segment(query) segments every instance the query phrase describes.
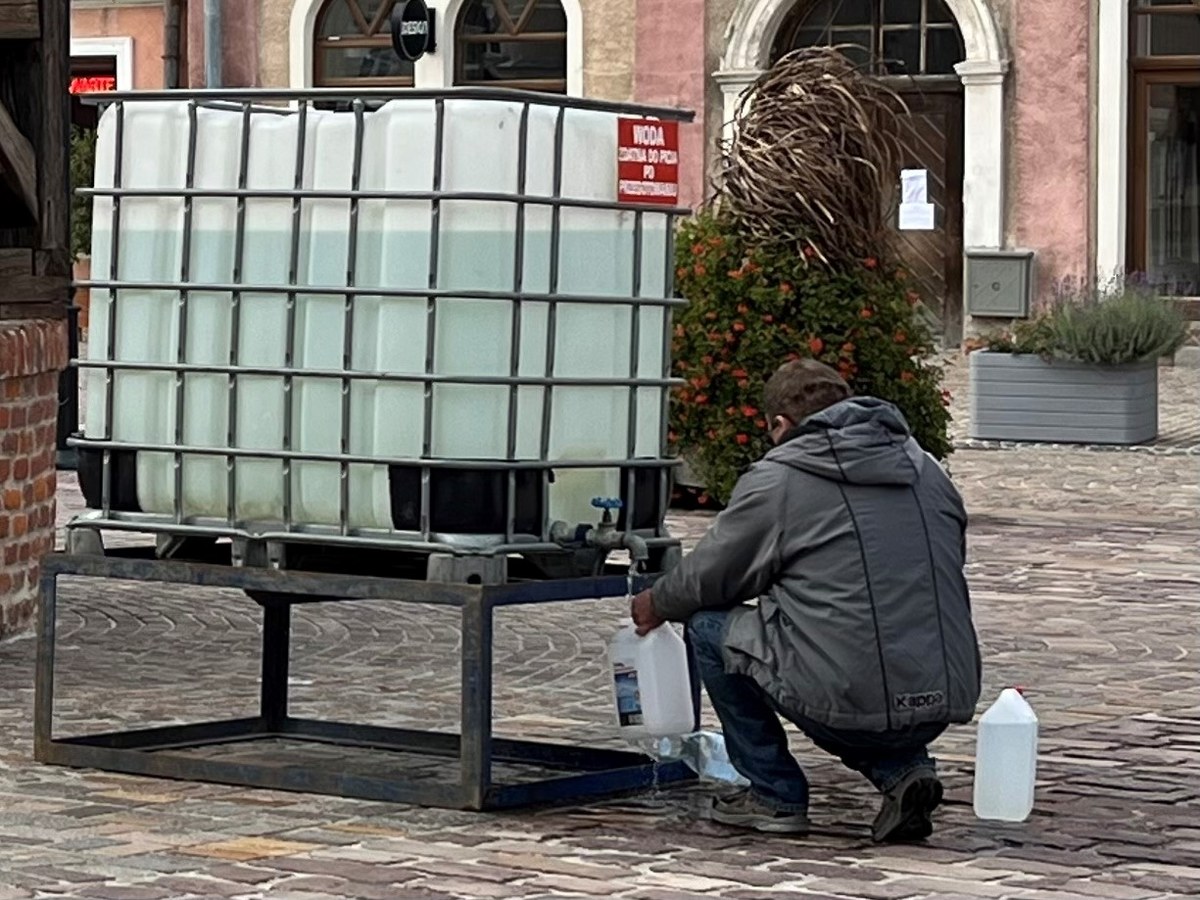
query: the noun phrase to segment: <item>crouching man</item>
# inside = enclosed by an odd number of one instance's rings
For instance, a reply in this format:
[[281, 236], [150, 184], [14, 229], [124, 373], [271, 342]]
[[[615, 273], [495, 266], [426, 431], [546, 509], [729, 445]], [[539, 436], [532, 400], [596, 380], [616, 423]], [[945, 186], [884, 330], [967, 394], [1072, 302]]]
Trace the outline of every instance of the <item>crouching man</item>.
[[792, 722], [818, 746], [870, 780], [883, 796], [872, 834], [877, 841], [914, 841], [932, 834], [931, 816], [944, 793], [926, 746], [951, 724], [971, 721], [980, 692], [980, 659], [963, 571], [967, 516], [960, 496], [939, 464], [919, 447], [899, 410], [881, 399], [852, 397], [848, 385], [832, 369], [808, 359], [784, 364], [767, 383], [764, 401], [774, 448], [739, 480], [729, 503], [691, 555], [631, 604], [633, 620], [643, 635], [667, 621], [686, 622], [704, 685], [720, 720], [731, 761], [752, 787], [714, 802], [711, 815], [717, 822], [769, 832], [806, 833], [809, 790], [805, 774], [789, 751], [780, 715]]

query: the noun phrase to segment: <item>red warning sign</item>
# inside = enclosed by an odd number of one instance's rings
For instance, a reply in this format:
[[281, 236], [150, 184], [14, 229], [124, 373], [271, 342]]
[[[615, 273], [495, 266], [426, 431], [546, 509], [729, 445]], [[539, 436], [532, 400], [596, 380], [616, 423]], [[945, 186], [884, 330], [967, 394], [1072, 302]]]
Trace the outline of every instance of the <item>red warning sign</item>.
[[618, 118], [618, 201], [624, 203], [649, 203], [676, 206], [679, 199], [679, 123], [637, 118]]

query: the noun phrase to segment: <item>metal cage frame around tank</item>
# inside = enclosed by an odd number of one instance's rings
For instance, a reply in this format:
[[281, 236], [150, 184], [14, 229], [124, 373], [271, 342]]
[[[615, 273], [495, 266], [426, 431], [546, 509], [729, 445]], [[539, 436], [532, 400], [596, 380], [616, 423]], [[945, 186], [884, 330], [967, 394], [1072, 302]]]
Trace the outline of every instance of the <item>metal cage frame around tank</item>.
[[[547, 511], [553, 469], [625, 469], [628, 523], [634, 522], [635, 469], [658, 468], [659, 514], [649, 548], [678, 546], [662, 524], [670, 492], [670, 470], [679, 463], [666, 455], [670, 388], [682, 381], [671, 377], [672, 310], [686, 301], [674, 297], [674, 222], [691, 211], [684, 207], [562, 197], [564, 117], [569, 108], [672, 121], [691, 122], [692, 111], [510, 90], [456, 87], [442, 90], [366, 89], [134, 91], [89, 95], [84, 100], [116, 110], [112, 188], [79, 188], [80, 196], [112, 198], [108, 279], [77, 280], [76, 287], [107, 291], [111, 300], [105, 358], [73, 361], [78, 368], [104, 370], [106, 420], [104, 438], [70, 437], [70, 446], [101, 451], [101, 509], [78, 516], [72, 526], [187, 536], [229, 537], [272, 542], [369, 545], [407, 551], [463, 553], [464, 547], [431, 530], [430, 472], [439, 468], [476, 468], [481, 461], [431, 458], [434, 384], [508, 385], [507, 453], [503, 460], [486, 460], [488, 468], [507, 471], [506, 530], [502, 543], [470, 550], [488, 555], [561, 551], [550, 538]], [[517, 192], [445, 191], [442, 185], [446, 102], [465, 99], [521, 103]], [[440, 207], [444, 201], [506, 202], [517, 206], [512, 291], [442, 289], [438, 285]], [[432, 185], [428, 191], [362, 190], [359, 185], [366, 107], [394, 99], [433, 101], [436, 126]], [[429, 282], [426, 290], [354, 285], [359, 203], [364, 200], [413, 200], [430, 202]], [[631, 296], [562, 294], [558, 290], [562, 209], [628, 210], [634, 213]], [[506, 300], [514, 304], [508, 376], [437, 375], [433, 370], [438, 300]], [[549, 460], [553, 389], [573, 386], [629, 388], [627, 456], [625, 460]], [[124, 112], [128, 103], [186, 99], [190, 113], [185, 187], [134, 189], [122, 186]], [[356, 379], [423, 384], [424, 418], [421, 458], [371, 456], [349, 453], [350, 383]], [[628, 377], [570, 378], [554, 375], [557, 311], [559, 303], [629, 305], [632, 309]], [[354, 305], [358, 296], [426, 299], [424, 373], [405, 374], [351, 369]], [[119, 280], [121, 200], [134, 197], [182, 198], [184, 222], [181, 269], [177, 283]], [[408, 465], [420, 468], [420, 533], [348, 526], [350, 465]], [[174, 373], [175, 407], [173, 444], [151, 444], [113, 440], [115, 374], [135, 371]], [[129, 289], [176, 292], [177, 345], [174, 363], [116, 361], [118, 292]], [[312, 286], [298, 283], [302, 205], [309, 200], [348, 200], [346, 286]], [[321, 103], [346, 105], [356, 121], [350, 190], [303, 189], [307, 113]], [[242, 279], [248, 198], [292, 200], [288, 284], [246, 284]], [[113, 451], [170, 453], [174, 461], [174, 514], [117, 511], [112, 508]], [[236, 199], [233, 282], [225, 284], [192, 281], [189, 272], [193, 201], [197, 198]], [[292, 382], [297, 377], [341, 380], [341, 447], [338, 453], [296, 451], [292, 446]], [[343, 369], [295, 368], [293, 358], [298, 295], [343, 296]], [[299, 116], [293, 189], [255, 189], [247, 186], [251, 117], [266, 114]], [[242, 114], [237, 188], [194, 187], [198, 108], [236, 110]], [[283, 379], [283, 450], [237, 448], [237, 385], [239, 376], [273, 375]], [[287, 337], [284, 366], [247, 366], [238, 364], [242, 294], [286, 295]], [[283, 530], [248, 530], [236, 519], [238, 459], [282, 460]], [[185, 363], [189, 295], [197, 291], [225, 293], [231, 297], [230, 357], [227, 366]], [[187, 446], [183, 434], [187, 374], [226, 374], [229, 400], [226, 447]], [[293, 521], [292, 466], [296, 462], [327, 462], [340, 464], [339, 526], [305, 524]], [[182, 511], [183, 461], [185, 456], [225, 457], [227, 472], [227, 516], [185, 518]], [[526, 193], [529, 112], [532, 105], [557, 107], [552, 195]], [[549, 283], [545, 294], [524, 290], [525, 220], [529, 206], [551, 209]], [[522, 302], [547, 303], [546, 362], [543, 376], [519, 376]], [[516, 459], [517, 395], [520, 386], [544, 386], [538, 460]], [[664, 297], [642, 297], [644, 216], [665, 216]], [[541, 471], [542, 534], [523, 541], [514, 528], [517, 472]], [[657, 457], [636, 459], [638, 390], [656, 388], [662, 395]], [[662, 371], [647, 376], [640, 371], [641, 310], [648, 306], [663, 308]]]

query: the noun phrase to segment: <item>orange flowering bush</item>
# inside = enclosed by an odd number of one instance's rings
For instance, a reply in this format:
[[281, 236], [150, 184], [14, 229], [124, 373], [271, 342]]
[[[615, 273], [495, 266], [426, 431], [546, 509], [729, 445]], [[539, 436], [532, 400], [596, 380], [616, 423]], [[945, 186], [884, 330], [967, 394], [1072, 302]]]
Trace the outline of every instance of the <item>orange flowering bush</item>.
[[790, 358], [812, 357], [837, 369], [857, 394], [876, 396], [898, 405], [921, 445], [940, 459], [950, 453], [948, 397], [941, 388], [942, 368], [928, 361], [935, 350], [932, 335], [915, 308], [920, 298], [906, 281], [905, 273], [873, 257], [847, 270], [830, 269], [808, 255], [783, 248], [751, 248], [715, 211], [707, 210], [682, 224], [677, 245], [677, 288], [690, 304], [677, 313], [673, 346], [676, 374], [687, 381], [675, 391], [671, 417], [671, 439], [703, 481], [706, 491], [725, 503], [739, 474], [768, 449], [767, 422], [760, 402], [765, 381], [780, 363]]

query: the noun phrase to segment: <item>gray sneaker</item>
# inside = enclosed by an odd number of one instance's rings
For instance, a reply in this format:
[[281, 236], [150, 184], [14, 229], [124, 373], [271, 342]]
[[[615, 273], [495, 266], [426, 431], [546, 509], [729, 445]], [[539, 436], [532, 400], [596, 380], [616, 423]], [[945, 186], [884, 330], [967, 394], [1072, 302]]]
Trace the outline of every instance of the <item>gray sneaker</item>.
[[923, 840], [933, 833], [931, 814], [941, 803], [943, 796], [943, 787], [934, 770], [927, 767], [921, 767], [905, 775], [893, 789], [884, 794], [880, 810], [873, 824], [872, 835], [875, 842], [902, 842]]
[[809, 822], [804, 812], [780, 811], [768, 805], [747, 788], [723, 798], [716, 798], [713, 803], [710, 816], [712, 820], [724, 824], [768, 833], [807, 834], [809, 830]]

